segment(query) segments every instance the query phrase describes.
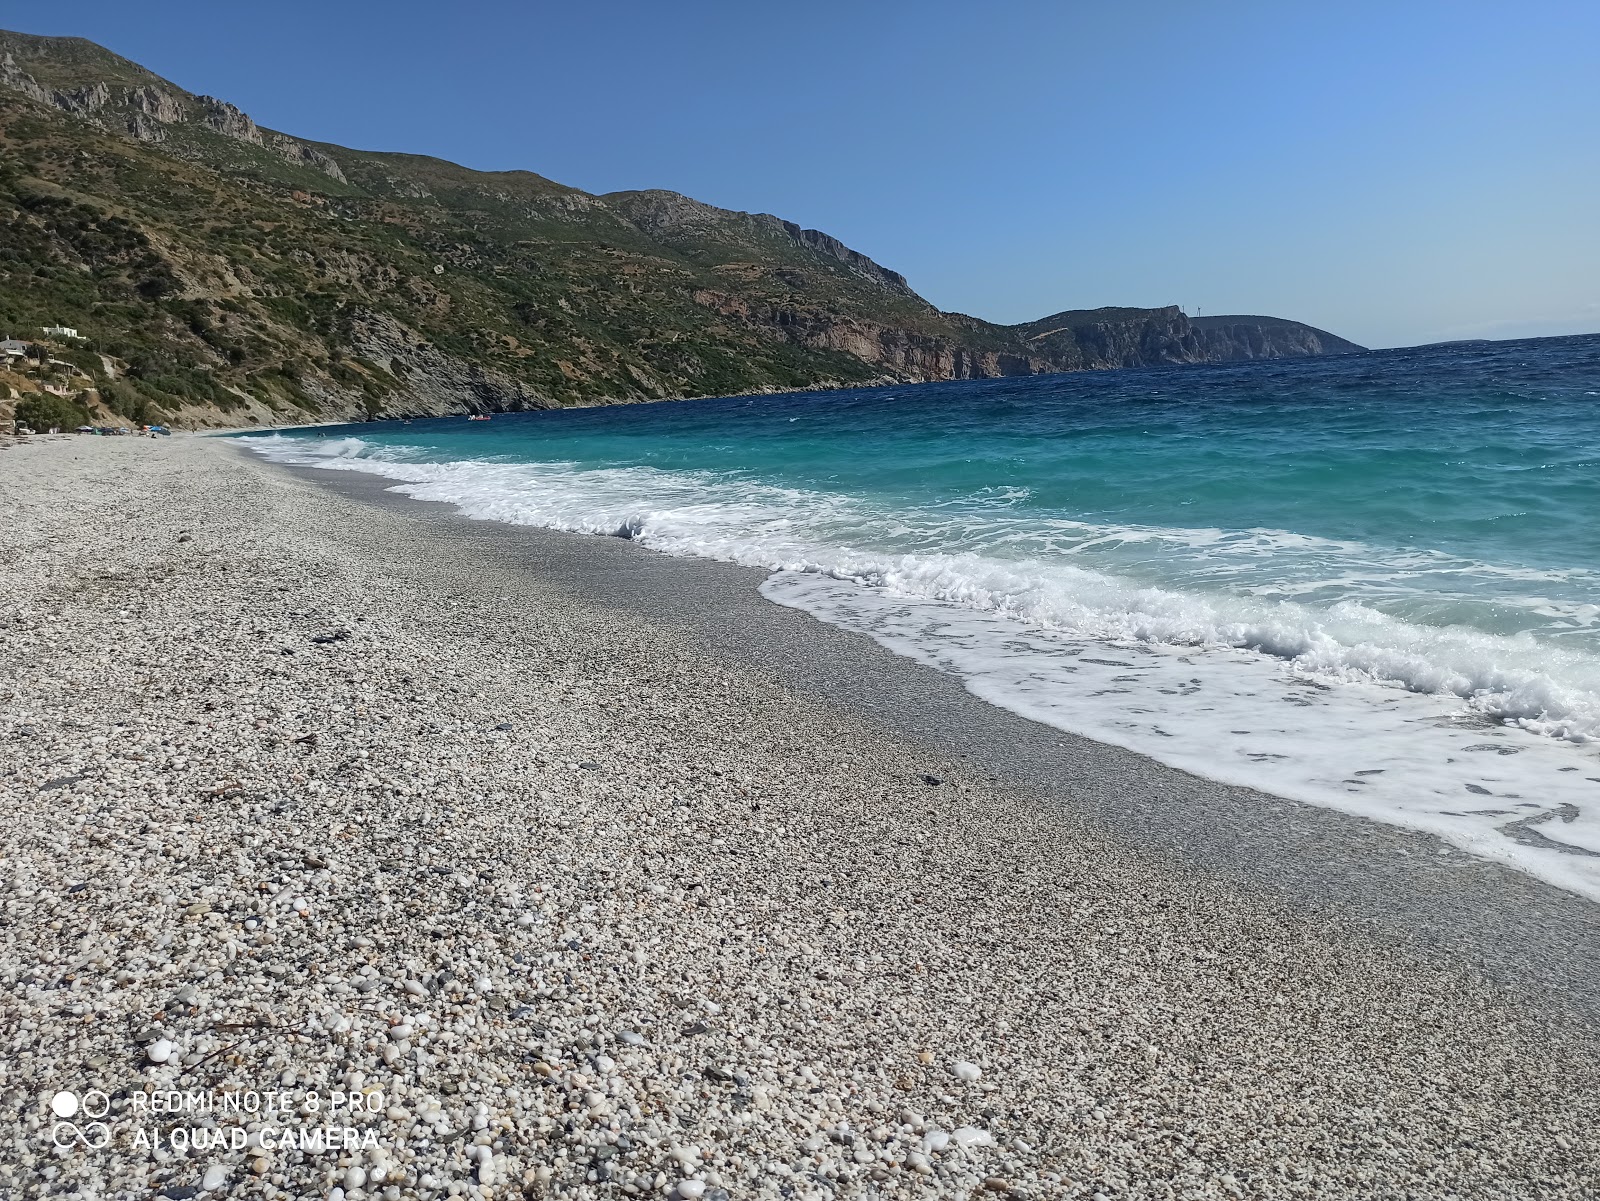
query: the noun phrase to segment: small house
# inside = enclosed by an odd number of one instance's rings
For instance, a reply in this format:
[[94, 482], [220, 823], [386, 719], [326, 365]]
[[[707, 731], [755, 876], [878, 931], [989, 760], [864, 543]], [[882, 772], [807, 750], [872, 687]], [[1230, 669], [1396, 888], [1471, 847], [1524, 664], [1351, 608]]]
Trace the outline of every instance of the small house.
[[31, 344], [23, 341], [8, 338], [0, 341], [0, 356], [8, 360], [26, 356]]
[[42, 327], [42, 331], [48, 336], [70, 339], [78, 339], [82, 337], [75, 328], [57, 325], [48, 327]]

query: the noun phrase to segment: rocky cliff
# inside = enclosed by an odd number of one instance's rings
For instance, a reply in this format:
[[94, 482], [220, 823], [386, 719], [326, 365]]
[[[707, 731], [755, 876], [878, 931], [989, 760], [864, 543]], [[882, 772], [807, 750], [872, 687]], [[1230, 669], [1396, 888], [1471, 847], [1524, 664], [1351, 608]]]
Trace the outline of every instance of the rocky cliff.
[[[227, 424], [491, 410], [1319, 353], [1356, 349], [1323, 331], [1267, 317], [1187, 319], [1174, 308], [1075, 311], [1009, 328], [937, 309], [915, 293], [903, 277], [829, 235], [774, 216], [728, 211], [664, 190], [593, 195], [525, 171], [482, 173], [428, 157], [349, 150], [266, 129], [226, 100], [194, 94], [88, 41], [0, 33], [0, 335], [39, 338], [42, 326], [76, 326], [85, 340], [55, 347], [77, 366], [69, 381], [83, 410], [179, 424]], [[5, 394], [68, 383], [24, 374], [5, 380]]]

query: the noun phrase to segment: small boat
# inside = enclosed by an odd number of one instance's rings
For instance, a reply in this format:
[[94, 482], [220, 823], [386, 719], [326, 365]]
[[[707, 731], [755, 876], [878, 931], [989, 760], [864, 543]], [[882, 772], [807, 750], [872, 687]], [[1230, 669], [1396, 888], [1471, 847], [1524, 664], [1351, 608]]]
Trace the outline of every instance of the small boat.
[[469, 421], [491, 421], [491, 415], [471, 415], [466, 419]]

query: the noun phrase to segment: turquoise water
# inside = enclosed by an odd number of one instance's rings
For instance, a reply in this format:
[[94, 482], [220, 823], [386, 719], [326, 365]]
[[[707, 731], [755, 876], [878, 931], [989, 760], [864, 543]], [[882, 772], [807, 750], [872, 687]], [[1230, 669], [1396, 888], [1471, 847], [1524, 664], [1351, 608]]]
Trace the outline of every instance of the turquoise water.
[[277, 459], [386, 474], [411, 494], [452, 501], [472, 516], [631, 537], [666, 553], [710, 556], [772, 569], [765, 592], [959, 675], [994, 703], [1212, 775], [1433, 830], [1449, 841], [1600, 895], [1600, 823], [1592, 817], [1600, 726], [1600, 492], [1600, 336], [1378, 352], [1318, 360], [1083, 374], [514, 415], [381, 423], [252, 437], [252, 445]]

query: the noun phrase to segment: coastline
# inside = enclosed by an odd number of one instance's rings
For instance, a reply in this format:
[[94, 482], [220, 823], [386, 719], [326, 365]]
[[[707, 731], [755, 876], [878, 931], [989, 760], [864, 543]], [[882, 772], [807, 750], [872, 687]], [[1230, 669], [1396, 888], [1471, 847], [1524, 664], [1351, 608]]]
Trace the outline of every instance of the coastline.
[[[658, 555], [625, 541], [469, 521], [356, 473], [279, 469], [212, 437], [43, 444], [9, 452], [0, 496], [17, 520], [6, 534], [7, 876], [18, 908], [5, 936], [19, 1006], [0, 1026], [15, 1055], [2, 1083], [32, 1115], [41, 1090], [150, 1082], [197, 1088], [252, 1074], [380, 1081], [396, 1104], [375, 1123], [399, 1150], [376, 1158], [285, 1156], [59, 1158], [19, 1135], [19, 1196], [75, 1179], [139, 1188], [194, 1185], [215, 1157], [232, 1192], [441, 1195], [454, 1180], [470, 1195], [889, 1196], [1155, 1196], [1586, 1195], [1599, 1183], [1592, 904], [1403, 830], [1206, 781], [989, 707], [954, 680], [757, 594], [764, 572]], [[255, 1015], [302, 1038], [230, 1050], [224, 1030]], [[136, 1039], [152, 1020], [179, 1052], [155, 1065]]]
[[772, 686], [821, 702], [889, 735], [940, 748], [941, 760], [966, 759], [966, 769], [1103, 838], [1285, 904], [1310, 920], [1359, 926], [1394, 945], [1429, 947], [1447, 961], [1469, 964], [1495, 982], [1570, 1008], [1582, 1023], [1600, 1026], [1600, 965], [1572, 948], [1600, 945], [1600, 905], [1503, 864], [1467, 854], [1428, 834], [1198, 776], [1125, 749], [1032, 721], [974, 696], [958, 679], [888, 650], [870, 639], [765, 599], [758, 590], [768, 571], [703, 559], [664, 556], [629, 541], [465, 518], [449, 503], [417, 500], [392, 490], [397, 481], [360, 472], [271, 464], [269, 468], [428, 525], [437, 538], [487, 561], [529, 568], [564, 595], [643, 619], [745, 667], [769, 673]]

